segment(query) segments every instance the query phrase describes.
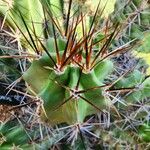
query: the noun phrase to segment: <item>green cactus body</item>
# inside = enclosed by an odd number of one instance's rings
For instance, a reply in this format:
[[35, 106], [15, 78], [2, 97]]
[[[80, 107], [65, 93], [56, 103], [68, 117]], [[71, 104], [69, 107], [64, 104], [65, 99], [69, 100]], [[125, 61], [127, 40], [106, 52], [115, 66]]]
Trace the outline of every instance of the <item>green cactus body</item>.
[[137, 70], [134, 71], [126, 77], [124, 78], [123, 78], [115, 84], [115, 88], [132, 88], [134, 89], [131, 93], [126, 95], [124, 98], [125, 99], [127, 103], [135, 103], [139, 101], [141, 101], [146, 98], [150, 97], [150, 92], [149, 94], [150, 86], [150, 79], [149, 77], [145, 79], [145, 75], [139, 71]]
[[[105, 99], [103, 95], [102, 94], [102, 90], [100, 89], [96, 89], [92, 90], [92, 89], [87, 92], [85, 92], [85, 96], [87, 99], [88, 100], [96, 106], [101, 106], [98, 108], [103, 109], [106, 107]], [[89, 89], [93, 87], [97, 87], [102, 85], [102, 84], [98, 78], [96, 76], [94, 71], [92, 72], [91, 72], [87, 74], [83, 74], [83, 76], [81, 78], [81, 84], [82, 84], [84, 89]], [[92, 105], [90, 108], [91, 108], [90, 110], [92, 111], [96, 109], [93, 109]]]
[[[39, 0], [31, 0], [33, 1], [27, 0], [12, 0], [7, 2], [7, 1], [0, 0], [0, 14], [4, 15], [6, 17], [7, 23], [10, 27], [13, 32], [16, 33], [17, 42], [18, 41], [20, 41], [24, 47], [29, 48], [27, 49], [31, 52], [29, 53], [34, 53], [35, 49], [35, 45], [33, 43], [32, 45], [32, 40], [37, 41], [36, 42], [38, 46], [39, 45], [38, 42], [37, 37], [39, 37], [43, 38], [44, 36], [43, 32], [44, 16], [43, 9]], [[26, 28], [27, 27], [29, 30], [29, 32], [32, 32], [31, 37], [32, 35], [32, 39], [30, 37]], [[26, 27], [24, 26], [24, 21], [23, 23], [22, 17], [23, 17], [26, 24]], [[39, 50], [40, 51], [41, 51], [40, 47]], [[34, 51], [33, 50], [34, 48]]]
[[126, 33], [123, 36], [125, 35], [125, 38], [129, 40], [128, 41], [135, 39], [142, 39], [143, 35], [143, 31], [146, 31], [147, 29], [150, 25], [150, 16], [149, 14], [150, 10], [150, 6], [148, 2], [145, 2], [141, 0], [137, 0], [127, 1], [118, 0], [116, 4], [116, 10], [112, 15], [112, 17], [115, 23], [117, 21], [121, 23], [127, 20], [128, 22], [124, 31]]
[[143, 74], [138, 70], [134, 70], [133, 72], [128, 75], [128, 76], [123, 78], [117, 82], [115, 86], [118, 88], [127, 88], [136, 86], [137, 84], [141, 84], [144, 79], [144, 74]]
[[33, 149], [37, 150], [42, 149], [44, 150], [44, 148], [47, 149], [53, 144], [46, 138], [41, 142], [41, 141], [37, 143], [33, 141], [31, 143], [31, 138], [33, 139], [35, 135], [39, 132], [37, 131], [32, 131], [28, 132], [28, 130], [24, 128], [24, 127], [20, 125], [16, 119], [0, 124], [0, 149], [3, 150], [17, 149], [18, 150], [33, 150]]
[[139, 39], [143, 36], [141, 36], [143, 33], [141, 29], [137, 24], [133, 24], [131, 30], [130, 31], [130, 35], [128, 35], [132, 38], [131, 39], [139, 38]]
[[139, 133], [140, 137], [144, 140], [142, 141], [149, 142], [150, 142], [150, 124], [146, 124], [146, 123], [142, 125], [139, 127]]
[[22, 146], [28, 147], [29, 149], [29, 145], [24, 145], [30, 141], [28, 140], [30, 140], [28, 136], [23, 128], [23, 127], [20, 126], [15, 124], [12, 122], [6, 122], [8, 123], [1, 124], [0, 129], [0, 138], [4, 138], [5, 140], [2, 142], [0, 146], [2, 150], [7, 150], [13, 147], [14, 146], [21, 148], [22, 148]]
[[[42, 120], [48, 121], [49, 123], [54, 124], [65, 122], [69, 124], [82, 123], [85, 117], [89, 115], [97, 113], [97, 112], [107, 108], [108, 104], [106, 99], [104, 96], [101, 88], [94, 89], [95, 87], [102, 86], [105, 78], [113, 69], [113, 63], [109, 60], [105, 60], [100, 63], [91, 71], [86, 73], [78, 66], [74, 64], [70, 64], [66, 66], [63, 72], [59, 73], [52, 68], [55, 68], [53, 64], [45, 54], [38, 60], [34, 60], [32, 64], [29, 68], [24, 74], [23, 77], [30, 86], [31, 90], [38, 95], [43, 101], [43, 109], [41, 115]], [[56, 60], [54, 51], [55, 47], [54, 43], [54, 39], [50, 38], [48, 41], [47, 47], [51, 54], [54, 60]], [[57, 39], [58, 47], [61, 53], [64, 51], [65, 45], [65, 40]], [[78, 83], [78, 89], [75, 89]], [[80, 93], [81, 90], [86, 91]], [[80, 73], [82, 70], [81, 76], [80, 78]], [[78, 82], [79, 79], [79, 84]]]
[[[71, 89], [74, 89], [78, 81], [79, 75], [79, 69], [81, 68], [75, 67], [68, 67], [63, 74], [57, 74], [53, 71], [49, 74], [47, 74], [46, 80], [42, 83], [43, 85], [35, 91], [43, 99], [44, 105], [44, 112], [42, 113], [42, 117], [46, 112], [45, 120], [47, 120], [48, 119], [50, 123], [54, 124], [59, 123], [66, 122], [70, 124], [79, 122], [83, 122], [84, 118], [88, 115], [93, 114], [99, 111], [90, 104], [91, 103], [97, 107], [101, 110], [106, 108], [107, 104], [105, 98], [102, 94], [102, 90], [98, 89], [90, 90], [80, 95], [87, 99], [88, 102], [81, 98], [78, 98], [78, 95], [77, 95], [73, 97], [67, 102], [61, 106], [61, 103], [67, 99], [71, 96], [71, 91], [68, 90]], [[83, 73], [79, 84], [79, 88], [80, 90], [84, 90], [103, 85], [102, 84], [102, 82], [98, 79], [93, 70], [93, 72], [86, 74]], [[36, 89], [37, 82], [31, 82], [35, 80], [30, 80], [31, 74], [35, 75], [35, 68], [33, 64], [29, 70], [24, 74], [24, 79], [30, 84], [31, 88]], [[70, 89], [65, 89], [65, 88], [61, 86], [65, 86]], [[37, 80], [38, 82], [42, 82], [42, 78], [41, 80]], [[101, 81], [104, 77], [103, 75], [102, 73], [102, 77]], [[103, 69], [107, 69], [104, 66]], [[108, 63], [107, 61], [104, 63]], [[108, 69], [107, 72], [108, 74]], [[58, 108], [56, 107], [59, 106]]]
[[150, 15], [149, 14], [150, 8], [146, 10], [145, 9], [145, 13], [144, 11], [142, 15], [141, 13], [141, 18], [142, 22], [140, 23], [144, 26], [147, 26], [148, 27], [150, 23]]
[[150, 78], [146, 78], [148, 79], [144, 79], [146, 80], [142, 82], [139, 86], [138, 88], [137, 86], [137, 91], [133, 92], [125, 98], [128, 100], [126, 101], [131, 102], [136, 102], [140, 100], [142, 100], [146, 98], [149, 98], [150, 96], [150, 91], [149, 93], [150, 87]]
[[[32, 23], [32, 21], [38, 22], [34, 24], [35, 30], [37, 36], [42, 36], [41, 34], [42, 26], [41, 24], [44, 16], [43, 15], [43, 11], [39, 0], [35, 0], [31, 1], [28, 0], [24, 1], [13, 0], [10, 3], [6, 1], [0, 1], [1, 4], [0, 9], [0, 13], [6, 15], [7, 13], [7, 22], [10, 23], [11, 26], [16, 29], [16, 25], [17, 23], [18, 27], [21, 27], [23, 32], [26, 32], [26, 30], [21, 19], [20, 15], [19, 14], [19, 10], [24, 17], [27, 23], [30, 28], [33, 28]], [[38, 14], [37, 12], [38, 9]], [[33, 19], [35, 20], [32, 20]]]
[[[101, 62], [94, 68], [95, 75], [99, 81], [100, 83], [101, 81], [101, 85], [102, 84], [104, 80], [109, 73], [113, 71], [113, 62], [109, 60], [105, 60]], [[104, 70], [105, 68], [105, 72]]]

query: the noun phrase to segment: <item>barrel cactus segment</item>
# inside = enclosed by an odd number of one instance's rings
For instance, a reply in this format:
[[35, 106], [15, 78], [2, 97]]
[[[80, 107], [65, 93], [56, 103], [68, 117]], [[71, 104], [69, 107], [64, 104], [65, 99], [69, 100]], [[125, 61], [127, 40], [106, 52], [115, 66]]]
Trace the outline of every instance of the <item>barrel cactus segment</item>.
[[[118, 53], [119, 49], [112, 53], [108, 53], [108, 48], [111, 41], [116, 35], [119, 26], [117, 25], [110, 27], [110, 31], [108, 35], [104, 32], [97, 31], [95, 21], [98, 15], [98, 11], [100, 6], [100, 1], [97, 7], [94, 15], [91, 19], [91, 23], [88, 29], [85, 21], [86, 13], [85, 13], [78, 9], [78, 14], [73, 14], [72, 18], [70, 16], [72, 13], [71, 8], [73, 2], [70, 0], [68, 4], [69, 6], [67, 17], [67, 19], [64, 26], [59, 27], [59, 22], [51, 10], [48, 16], [50, 19], [52, 24], [51, 29], [53, 33], [49, 38], [45, 40], [45, 43], [39, 41], [44, 51], [40, 58], [33, 61], [31, 65], [27, 71], [23, 75], [24, 80], [26, 81], [29, 86], [30, 91], [39, 96], [42, 100], [43, 106], [41, 110], [41, 119], [44, 121], [54, 125], [56, 124], [63, 123], [73, 124], [78, 123], [83, 123], [86, 116], [94, 114], [98, 112], [102, 112], [106, 109], [111, 107], [111, 103], [104, 94], [105, 80], [109, 74], [113, 71], [113, 61], [109, 57], [114, 54]], [[82, 36], [78, 36], [78, 28], [80, 28], [82, 32]], [[49, 5], [45, 6], [45, 2], [43, 2], [43, 6], [47, 11]], [[22, 17], [25, 27], [26, 23]]]
[[33, 29], [32, 21], [34, 22], [35, 32], [38, 37], [42, 36], [42, 25], [44, 17], [43, 10], [39, 0], [28, 1], [28, 0], [24, 1], [26, 0], [21, 1], [13, 0], [7, 1], [9, 0], [3, 1], [5, 0], [0, 0], [0, 5], [1, 3], [0, 10], [0, 14], [5, 15], [5, 17], [6, 21], [10, 26], [10, 27], [14, 29], [21, 28], [22, 31], [25, 35], [26, 30], [23, 24], [21, 17], [19, 16], [19, 12], [21, 12], [24, 18], [27, 23], [28, 29], [29, 27], [32, 31]]
[[146, 142], [148, 142], [146, 143], [150, 142], [150, 124], [146, 123], [145, 123], [139, 127], [139, 132], [140, 138], [141, 138]]
[[[28, 70], [24, 73], [23, 77], [30, 86], [31, 90], [42, 98], [44, 110], [42, 111], [41, 118], [46, 121], [50, 122], [52, 124], [56, 124], [66, 122], [69, 124], [73, 124], [79, 122], [83, 122], [84, 118], [88, 115], [94, 114], [95, 113], [101, 111], [110, 105], [108, 101], [103, 94], [103, 90], [99, 87], [104, 85], [104, 79], [112, 72], [113, 68], [113, 63], [109, 60], [105, 60], [100, 63], [94, 69], [89, 72], [85, 72], [83, 68], [72, 63], [66, 66], [66, 67], [62, 72], [58, 72], [53, 64], [50, 60], [48, 56], [44, 55], [38, 60], [34, 60]], [[53, 59], [56, 60], [56, 54], [52, 52]]]
[[[105, 82], [108, 76], [112, 73], [113, 69], [113, 61], [109, 58], [119, 53], [128, 49], [130, 44], [126, 44], [120, 48], [118, 48], [114, 51], [109, 52], [109, 47], [112, 42], [117, 35], [120, 28], [118, 24], [107, 26], [102, 30], [97, 30], [97, 25], [95, 22], [97, 15], [99, 18], [98, 10], [100, 6], [100, 2], [98, 5], [94, 15], [91, 19], [88, 28], [84, 16], [88, 15], [78, 8], [78, 13], [73, 14], [71, 10], [73, 2], [70, 0], [68, 3], [68, 12], [66, 16], [65, 26], [60, 26], [59, 21], [55, 16], [51, 10], [47, 15], [51, 22], [51, 27], [52, 35], [50, 34], [42, 43], [39, 38], [38, 41], [43, 49], [43, 53], [39, 57], [41, 58], [33, 60], [30, 67], [23, 75], [24, 80], [27, 82], [30, 91], [37, 95], [41, 98], [43, 105], [41, 109], [41, 119], [46, 122], [48, 122], [53, 125], [61, 123], [66, 123], [70, 124], [83, 123], [85, 118], [90, 115], [95, 114], [98, 112], [103, 112], [108, 108], [112, 108], [118, 113], [111, 101], [106, 94], [109, 90], [109, 86]], [[46, 13], [49, 10], [47, 5], [43, 2], [43, 6], [46, 10]], [[125, 83], [120, 82], [123, 86], [123, 88], [128, 88]], [[125, 99], [133, 99], [131, 94]], [[22, 17], [25, 27], [26, 23]], [[81, 33], [78, 32], [78, 28], [80, 28]], [[139, 73], [135, 74], [135, 76]]]
[[55, 139], [49, 140], [48, 137], [44, 137], [44, 139], [37, 141], [37, 137], [39, 136], [39, 131], [35, 130], [32, 130], [25, 126], [23, 125], [25, 124], [20, 124], [17, 119], [11, 119], [11, 120], [4, 122], [0, 124], [0, 146], [1, 150], [7, 150], [11, 149], [24, 150], [43, 149], [47, 149], [52, 146], [55, 141], [53, 140]]
[[127, 75], [129, 76], [125, 77], [124, 77], [120, 80], [114, 85], [116, 89], [117, 88], [128, 88], [130, 89], [131, 88], [132, 90], [129, 94], [125, 95], [124, 98], [128, 104], [131, 103], [135, 103], [139, 101], [141, 101], [146, 98], [149, 98], [150, 96], [149, 92], [148, 92], [150, 88], [150, 78], [145, 76], [145, 74], [140, 72], [140, 71], [135, 69], [134, 71]]
[[124, 22], [125, 23], [124, 32], [123, 37], [122, 35], [122, 39], [125, 43], [126, 39], [128, 41], [135, 38], [142, 39], [144, 35], [143, 32], [148, 30], [150, 25], [150, 5], [149, 1], [137, 0], [126, 1], [122, 0], [118, 0], [116, 4], [114, 13], [111, 16], [113, 21], [116, 22], [116, 21], [120, 22]]
[[20, 149], [31, 149], [31, 148], [28, 143], [30, 142], [29, 134], [28, 136], [24, 129], [21, 125], [15, 124], [17, 123], [13, 121], [9, 121], [1, 124], [0, 125], [0, 137], [1, 143], [0, 141], [0, 146], [2, 150], [6, 150], [14, 148], [15, 150], [15, 148]]

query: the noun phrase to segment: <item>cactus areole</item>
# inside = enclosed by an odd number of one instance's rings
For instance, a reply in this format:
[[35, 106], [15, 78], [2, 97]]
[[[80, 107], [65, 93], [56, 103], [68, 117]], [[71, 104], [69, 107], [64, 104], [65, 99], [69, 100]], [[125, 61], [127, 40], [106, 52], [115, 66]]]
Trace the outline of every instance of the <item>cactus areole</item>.
[[[47, 54], [43, 54], [39, 60], [34, 60], [28, 70], [23, 75], [24, 80], [28, 83], [31, 90], [35, 93], [42, 99], [43, 103], [43, 108], [41, 114], [41, 119], [48, 122], [52, 124], [64, 123], [64, 122], [69, 124], [82, 123], [86, 116], [94, 114], [105, 109], [108, 105], [107, 99], [105, 97], [102, 90], [103, 82], [107, 75], [112, 71], [113, 67], [113, 63], [109, 60], [104, 60], [99, 63], [95, 67], [91, 68], [90, 63], [88, 68], [86, 63], [85, 65], [84, 62], [88, 56], [83, 56], [86, 54], [78, 53], [73, 55], [72, 53], [65, 56], [63, 55], [65, 50], [64, 49], [67, 43], [66, 40], [58, 38], [57, 40], [50, 38], [47, 41], [46, 45], [50, 55], [51, 55], [52, 59], [51, 60]], [[54, 64], [53, 61], [58, 62], [58, 57], [55, 51], [55, 42], [57, 41], [57, 47], [59, 51], [61, 60], [58, 65], [58, 63]], [[66, 57], [65, 61], [61, 58]], [[92, 60], [92, 54], [90, 58]]]

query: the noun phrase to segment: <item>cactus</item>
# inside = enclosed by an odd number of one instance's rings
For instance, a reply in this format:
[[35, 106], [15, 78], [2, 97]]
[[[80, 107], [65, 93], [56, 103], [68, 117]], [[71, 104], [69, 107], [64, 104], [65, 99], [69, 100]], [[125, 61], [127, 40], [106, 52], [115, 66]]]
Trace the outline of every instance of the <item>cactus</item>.
[[[107, 60], [100, 63], [94, 70], [87, 73], [82, 73], [81, 78], [80, 73], [83, 69], [79, 67], [74, 65], [68, 65], [66, 69], [62, 73], [56, 72], [52, 70], [44, 69], [44, 66], [48, 68], [52, 68], [53, 66], [52, 62], [50, 62], [48, 57], [46, 58], [41, 58], [40, 60], [36, 60], [32, 63], [31, 67], [27, 70], [23, 76], [25, 80], [30, 86], [34, 92], [42, 98], [44, 102], [44, 111], [49, 118], [46, 118], [53, 124], [67, 122], [71, 124], [78, 122], [83, 122], [85, 116], [92, 114], [103, 109], [107, 106], [107, 101], [102, 94], [102, 90], [98, 89], [93, 90], [91, 89], [95, 87], [102, 86], [104, 78], [112, 71], [113, 65], [111, 61]], [[88, 91], [84, 94], [78, 95], [78, 93], [73, 93], [83, 90], [87, 90], [85, 89], [90, 89], [93, 91]], [[33, 76], [36, 76], [38, 73], [39, 77], [30, 78]], [[78, 89], [75, 89], [78, 84], [79, 84]], [[56, 116], [58, 113], [58, 122]], [[59, 120], [59, 117], [62, 117], [61, 120]], [[106, 70], [103, 73], [102, 70]], [[99, 109], [96, 109], [97, 105]], [[80, 77], [80, 82], [78, 82]], [[93, 107], [90, 103], [92, 103]]]
[[141, 125], [139, 128], [139, 133], [141, 137], [144, 141], [149, 142], [150, 140], [150, 125], [145, 123], [146, 124]]
[[142, 43], [141, 46], [138, 47], [136, 51], [135, 53], [134, 51], [134, 55], [138, 58], [142, 58], [148, 66], [147, 65], [147, 69], [146, 74], [149, 75], [150, 75], [150, 58], [149, 60], [150, 56], [150, 47], [149, 49], [150, 45], [150, 41], [149, 43], [150, 37], [150, 33], [148, 32], [147, 31], [144, 35], [144, 36], [141, 43]]
[[[76, 29], [80, 23], [78, 19], [82, 19], [82, 23], [84, 21], [80, 13], [78, 17], [74, 16], [74, 20], [76, 20], [76, 26], [74, 27], [70, 25], [71, 20], [67, 17], [67, 26], [70, 26], [65, 29], [64, 35], [67, 39], [59, 33], [59, 38], [56, 37], [57, 30], [62, 30], [57, 27], [56, 23], [52, 18], [52, 26], [53, 30], [54, 38], [49, 38], [46, 43], [47, 47], [44, 46], [37, 37], [38, 42], [40, 42], [41, 46], [44, 50], [46, 54], [42, 54], [41, 58], [38, 60], [34, 60], [31, 66], [23, 75], [23, 77], [30, 86], [31, 90], [42, 98], [43, 102], [43, 108], [41, 118], [46, 118], [43, 120], [47, 120], [52, 124], [56, 124], [66, 122], [69, 124], [71, 124], [79, 122], [83, 122], [86, 116], [96, 113], [98, 111], [102, 111], [105, 107], [109, 107], [109, 103], [102, 93], [102, 89], [94, 89], [90, 91], [86, 92], [86, 88], [91, 89], [97, 87], [103, 86], [103, 82], [106, 76], [111, 72], [113, 67], [113, 63], [108, 59], [101, 60], [98, 58], [101, 53], [98, 52], [96, 56], [92, 55], [93, 51], [94, 45], [91, 40], [95, 35], [90, 31], [79, 40], [74, 37]], [[23, 23], [30, 37], [31, 33], [30, 28], [26, 22], [22, 13], [20, 13], [21, 22]], [[32, 41], [32, 45], [36, 45], [36, 42]], [[40, 78], [36, 78], [36, 74], [40, 75]], [[59, 114], [63, 112], [64, 113], [61, 117]], [[81, 29], [84, 30], [84, 24]], [[45, 2], [43, 2], [43, 6], [45, 6]], [[16, 21], [16, 26], [19, 26]], [[96, 11], [95, 16], [98, 15]], [[94, 28], [94, 24], [90, 24], [93, 26]], [[73, 42], [71, 46], [70, 42]], [[74, 39], [71, 41], [70, 38]], [[112, 31], [112, 36], [114, 34]], [[71, 0], [70, 5], [71, 7]], [[48, 56], [45, 55], [48, 54]]]
[[9, 55], [6, 49], [9, 48], [5, 46], [1, 46], [4, 44], [4, 40], [2, 39], [0, 39], [0, 44], [3, 44], [1, 45], [0, 46], [0, 104], [13, 105], [19, 105], [21, 100], [21, 96], [18, 95], [14, 92], [7, 92], [10, 90], [5, 88], [14, 81], [18, 79], [21, 75], [20, 69], [18, 64], [18, 60], [16, 60], [10, 56], [16, 51], [13, 51], [14, 47], [12, 45], [11, 49], [12, 47], [11, 55], [9, 52]]
[[25, 130], [22, 130], [24, 129], [15, 123], [17, 122], [11, 121], [9, 122], [7, 122], [0, 125], [0, 136], [1, 142], [0, 146], [2, 150], [8, 149], [13, 147], [14, 146], [20, 146], [19, 148], [23, 147], [21, 146], [25, 147], [23, 145], [24, 143], [28, 143], [29, 142], [29, 138], [27, 134], [26, 135]]
[[[44, 40], [40, 37], [38, 37], [38, 33], [34, 32], [35, 25], [29, 26], [25, 17], [21, 10], [17, 14], [27, 35], [31, 39], [26, 41], [34, 50], [35, 57], [28, 59], [32, 62], [27, 70], [23, 73], [22, 77], [26, 81], [28, 93], [40, 98], [42, 103], [39, 116], [41, 121], [45, 124], [51, 125], [55, 127], [56, 125], [65, 126], [67, 134], [65, 132], [60, 139], [67, 139], [76, 149], [79, 145], [79, 149], [86, 149], [84, 138], [86, 134], [98, 138], [98, 142], [111, 143], [112, 136], [114, 142], [119, 141], [115, 146], [115, 148], [121, 148], [118, 146], [131, 142], [136, 144], [140, 142], [146, 145], [149, 141], [147, 129], [140, 127], [143, 122], [139, 120], [145, 118], [149, 115], [145, 109], [144, 116], [140, 116], [143, 111], [139, 112], [137, 108], [133, 106], [150, 97], [149, 91], [150, 85], [149, 78], [145, 74], [140, 72], [138, 67], [132, 72], [131, 72], [121, 78], [117, 76], [114, 69], [115, 65], [114, 61], [111, 57], [115, 56], [131, 48], [136, 42], [131, 44], [131, 42], [114, 50], [111, 49], [120, 28], [119, 24], [111, 25], [107, 24], [106, 26], [102, 26], [102, 30], [98, 30], [96, 19], [98, 15], [99, 3], [93, 17], [92, 15], [87, 23], [86, 21], [83, 10], [77, 7], [77, 10], [72, 10], [72, 0], [68, 2], [69, 7], [68, 12], [66, 15], [66, 20], [60, 19], [57, 18], [60, 11], [56, 7], [50, 8], [52, 7], [48, 0], [42, 1], [41, 2], [45, 16], [45, 20], [49, 19], [51, 21], [47, 25], [46, 31], [43, 31], [43, 36]], [[10, 137], [22, 135], [23, 140], [25, 133], [23, 135], [21, 128], [17, 126], [18, 130], [10, 132]], [[51, 144], [46, 147], [45, 143], [50, 140], [44, 140], [39, 144], [37, 149], [41, 149], [44, 147], [47, 149], [51, 148]], [[23, 141], [26, 144], [21, 145], [15, 141], [14, 142], [18, 146], [30, 148], [34, 145], [29, 145], [27, 141]], [[12, 147], [12, 142], [10, 140], [8, 133], [8, 138], [5, 146]], [[90, 116], [100, 118], [98, 123], [94, 123]], [[133, 121], [135, 118], [135, 123], [127, 123], [126, 119], [133, 117]], [[22, 31], [17, 21], [15, 21], [15, 26], [21, 31]], [[110, 78], [113, 74], [116, 76], [115, 80]], [[131, 109], [137, 110], [136, 115]], [[132, 141], [127, 140], [125, 139], [131, 137]], [[132, 8], [128, 7], [128, 11], [132, 11]], [[63, 13], [63, 7], [61, 3], [61, 10]], [[81, 137], [76, 140], [79, 134]], [[7, 141], [8, 141], [11, 145], [7, 145]], [[129, 114], [128, 115], [128, 111], [133, 113]], [[119, 95], [121, 99], [116, 97]], [[137, 130], [139, 134], [135, 134]], [[34, 146], [38, 146], [35, 142]], [[123, 134], [120, 130], [123, 129]], [[100, 134], [96, 133], [100, 131]], [[99, 147], [103, 148], [102, 145]], [[109, 131], [110, 128], [111, 134]]]
[[124, 33], [122, 36], [122, 37], [124, 41], [125, 42], [135, 38], [142, 39], [144, 35], [143, 32], [149, 29], [150, 21], [150, 6], [148, 1], [137, 0], [127, 1], [122, 0], [118, 0], [116, 4], [116, 8], [114, 12], [111, 16], [112, 17], [112, 21], [124, 22], [125, 27], [124, 28]]
[[[10, 120], [1, 124], [0, 125], [0, 147], [2, 150], [17, 149], [29, 150], [38, 149], [47, 149], [52, 146], [52, 144], [55, 142], [51, 140], [48, 140], [47, 136], [43, 141], [38, 141], [34, 138], [37, 138], [39, 136], [38, 132], [33, 130], [32, 131], [26, 128], [22, 125], [21, 125], [16, 119]], [[36, 136], [37, 134], [38, 136]]]

